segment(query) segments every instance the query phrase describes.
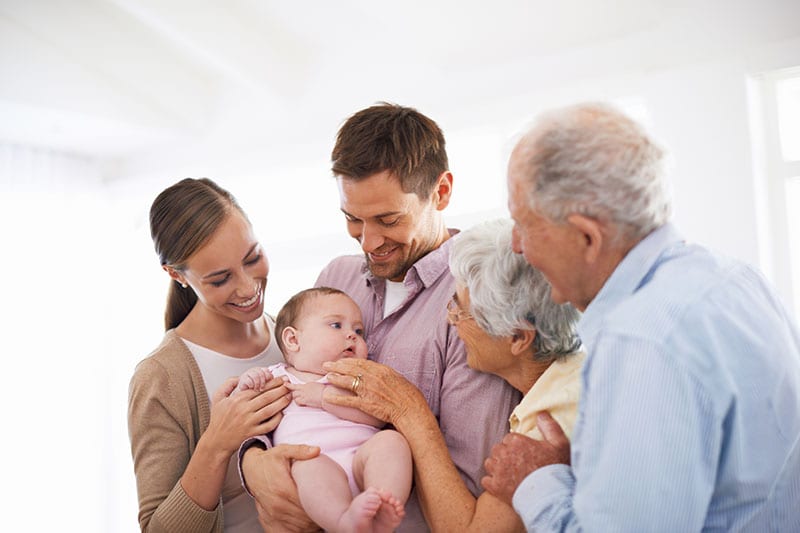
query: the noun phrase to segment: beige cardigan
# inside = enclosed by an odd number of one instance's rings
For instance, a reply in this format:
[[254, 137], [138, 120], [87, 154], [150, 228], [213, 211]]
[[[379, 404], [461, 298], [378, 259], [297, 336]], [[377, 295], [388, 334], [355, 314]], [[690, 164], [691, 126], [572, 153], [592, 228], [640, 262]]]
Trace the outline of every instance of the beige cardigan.
[[202, 434], [209, 426], [210, 410], [208, 395], [199, 367], [188, 348], [173, 330], [169, 330], [158, 348], [137, 365], [129, 387], [128, 426], [139, 500], [139, 522], [142, 531], [178, 533], [183, 532], [223, 532], [223, 513], [221, 500], [214, 511], [206, 511], [189, 498], [179, 482]]

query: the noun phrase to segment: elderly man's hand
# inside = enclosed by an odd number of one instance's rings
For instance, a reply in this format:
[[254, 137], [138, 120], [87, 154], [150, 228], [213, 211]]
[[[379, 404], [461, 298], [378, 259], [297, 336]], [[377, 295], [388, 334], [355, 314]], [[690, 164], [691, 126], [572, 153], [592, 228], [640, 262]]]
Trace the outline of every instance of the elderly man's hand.
[[493, 447], [491, 455], [484, 461], [487, 474], [482, 480], [482, 485], [486, 491], [511, 506], [514, 493], [523, 480], [534, 470], [550, 464], [570, 464], [570, 443], [560, 426], [547, 412], [541, 412], [537, 417], [537, 424], [545, 440], [539, 441], [517, 433], [508, 433], [501, 442]]
[[301, 506], [296, 486], [291, 476], [291, 465], [294, 460], [310, 459], [319, 455], [319, 448], [312, 446], [282, 444], [266, 450], [251, 448], [245, 452], [242, 462], [242, 471], [248, 488], [255, 498], [260, 524], [265, 532], [286, 532], [299, 533], [319, 531], [319, 527], [309, 518]]

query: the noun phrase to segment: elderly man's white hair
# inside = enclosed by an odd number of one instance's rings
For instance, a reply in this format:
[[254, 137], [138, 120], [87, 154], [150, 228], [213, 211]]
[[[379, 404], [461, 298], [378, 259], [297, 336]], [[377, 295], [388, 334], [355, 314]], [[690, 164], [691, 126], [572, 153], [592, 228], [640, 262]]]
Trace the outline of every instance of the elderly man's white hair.
[[464, 286], [469, 290], [470, 311], [479, 327], [493, 337], [511, 336], [518, 330], [531, 330], [535, 328], [537, 332], [534, 342], [535, 358], [544, 361], [556, 359], [576, 351], [580, 345], [575, 329], [580, 313], [569, 304], [560, 305], [553, 302], [550, 296], [551, 288], [543, 274], [526, 262], [523, 256], [514, 253], [511, 246], [513, 222], [507, 219], [497, 219], [478, 224], [462, 232], [455, 238], [451, 248], [450, 267], [457, 284]]
[[541, 115], [531, 129], [519, 142], [515, 154], [524, 176], [534, 182], [528, 204], [535, 210], [555, 222], [564, 222], [569, 215], [574, 213], [612, 222], [620, 226], [621, 236], [638, 240], [668, 221], [671, 213], [671, 204], [664, 174], [664, 152], [647, 135], [641, 126], [610, 105], [599, 103], [586, 103], [558, 109]]

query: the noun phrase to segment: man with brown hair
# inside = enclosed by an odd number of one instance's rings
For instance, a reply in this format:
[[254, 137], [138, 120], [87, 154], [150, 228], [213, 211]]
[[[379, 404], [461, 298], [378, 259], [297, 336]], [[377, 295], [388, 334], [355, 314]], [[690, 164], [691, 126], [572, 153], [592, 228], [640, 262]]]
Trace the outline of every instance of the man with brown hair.
[[[447, 228], [441, 215], [452, 194], [453, 176], [448, 167], [444, 136], [435, 122], [410, 107], [381, 103], [355, 113], [341, 127], [332, 153], [333, 171], [340, 192], [340, 207], [346, 219], [348, 233], [358, 241], [365, 255], [336, 257], [322, 272], [316, 283], [346, 291], [362, 308], [370, 359], [389, 366], [418, 387], [438, 419], [453, 460], [473, 494], [479, 494], [484, 460], [491, 448], [507, 431], [508, 415], [520, 397], [499, 377], [474, 371], [467, 366], [464, 346], [446, 317], [446, 305], [456, 288], [448, 267], [450, 238], [458, 232]], [[275, 505], [284, 505], [294, 488], [288, 475], [276, 489], [279, 460], [306, 458], [293, 455], [255, 451], [244, 455], [243, 468], [249, 489], [256, 495], [265, 528], [286, 526], [286, 509], [276, 510]], [[416, 495], [412, 493], [400, 531], [427, 531]], [[371, 379], [360, 375], [353, 382], [354, 393], [362, 379]]]

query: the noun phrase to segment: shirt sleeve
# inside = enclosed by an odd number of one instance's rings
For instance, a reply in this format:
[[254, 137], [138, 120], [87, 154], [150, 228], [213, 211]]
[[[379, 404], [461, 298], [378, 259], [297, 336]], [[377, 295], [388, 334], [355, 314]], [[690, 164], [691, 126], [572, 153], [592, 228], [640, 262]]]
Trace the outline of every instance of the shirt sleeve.
[[520, 486], [514, 496], [513, 505], [529, 529], [548, 531], [649, 531], [653, 530], [698, 531], [703, 528], [715, 481], [716, 467], [721, 452], [722, 428], [715, 420], [713, 403], [700, 382], [677, 361], [679, 350], [670, 350], [640, 339], [600, 335], [596, 340], [592, 356], [586, 363], [581, 418], [572, 447], [572, 466], [553, 465], [534, 471]]
[[[576, 524], [570, 524], [570, 520], [575, 521], [575, 515], [572, 511], [572, 494], [574, 487], [574, 479], [570, 465], [555, 464], [538, 469], [527, 477], [520, 485], [514, 494], [512, 503], [515, 510], [520, 516], [527, 531], [564, 531], [569, 529], [578, 530]], [[536, 505], [529, 504], [536, 501]]]

